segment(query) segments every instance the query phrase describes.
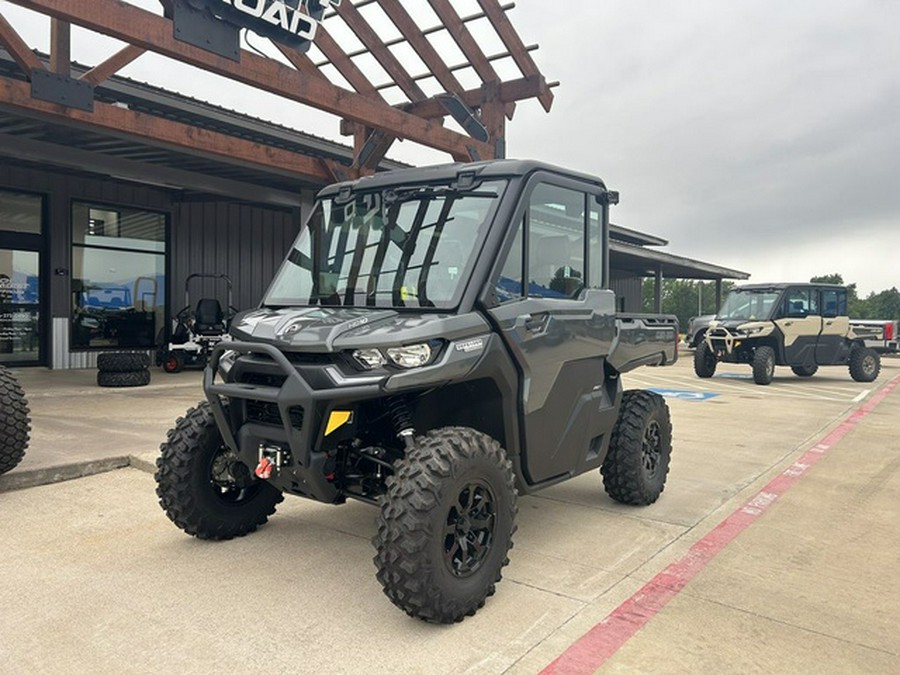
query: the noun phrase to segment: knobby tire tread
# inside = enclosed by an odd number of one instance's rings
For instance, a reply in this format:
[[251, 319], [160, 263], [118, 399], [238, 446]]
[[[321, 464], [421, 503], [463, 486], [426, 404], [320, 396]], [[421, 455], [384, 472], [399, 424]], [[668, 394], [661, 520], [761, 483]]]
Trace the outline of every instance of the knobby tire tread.
[[[387, 490], [381, 504], [377, 533], [372, 541], [377, 552], [374, 558], [378, 579], [390, 600], [410, 615], [433, 623], [454, 623], [474, 614], [495, 591], [495, 584], [502, 579], [501, 569], [510, 562], [507, 556], [516, 527], [517, 507], [515, 481], [511, 463], [497, 441], [472, 429], [461, 427], [447, 427], [431, 431], [417, 440], [416, 444], [397, 465], [395, 474], [386, 480]], [[441, 589], [427, 549], [434, 545], [435, 529], [440, 527], [442, 488], [453, 483], [454, 478], [473, 462], [493, 467], [500, 471], [502, 485], [494, 487], [505, 492], [505, 496], [496, 495], [498, 504], [504, 507], [511, 526], [508, 532], [494, 532], [494, 544], [506, 549], [495, 555], [502, 556], [493, 572], [487, 567], [482, 571], [491, 576], [475, 588]]]
[[[600, 470], [603, 478], [604, 489], [611, 498], [623, 504], [645, 506], [654, 503], [664, 490], [671, 452], [672, 426], [665, 401], [659, 394], [643, 390], [624, 391], [619, 415], [613, 430], [608, 453]], [[641, 452], [645, 428], [649, 420], [654, 416], [658, 418], [664, 442], [661, 472], [653, 484], [649, 484], [644, 475]]]
[[18, 381], [10, 371], [4, 367], [0, 365], [0, 474], [7, 472], [17, 466], [23, 458], [29, 442], [31, 428], [29, 416], [30, 412], [24, 392]]
[[[160, 505], [174, 524], [191, 536], [208, 540], [226, 540], [248, 534], [265, 524], [283, 498], [281, 492], [267, 483], [262, 483], [260, 492], [249, 503], [215, 512], [204, 499], [206, 495], [198, 494], [198, 472], [208, 473], [212, 458], [207, 445], [222, 441], [208, 403], [204, 402], [177, 419], [175, 427], [167, 431], [167, 440], [160, 446], [161, 454], [157, 460], [155, 477]], [[211, 476], [202, 476], [204, 484], [210, 482]]]

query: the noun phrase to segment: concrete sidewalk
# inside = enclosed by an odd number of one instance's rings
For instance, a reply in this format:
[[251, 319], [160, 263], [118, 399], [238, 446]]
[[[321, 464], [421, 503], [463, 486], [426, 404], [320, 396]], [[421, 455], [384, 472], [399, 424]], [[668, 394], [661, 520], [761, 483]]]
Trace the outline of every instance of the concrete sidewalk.
[[[519, 533], [497, 593], [476, 616], [454, 626], [432, 626], [407, 618], [383, 597], [371, 564], [374, 509], [356, 502], [337, 508], [288, 497], [270, 523], [250, 537], [219, 544], [194, 540], [173, 527], [158, 507], [150, 473], [126, 468], [76, 480], [1, 493], [0, 565], [4, 602], [0, 634], [16, 638], [0, 640], [0, 673], [172, 672], [533, 673], [541, 671], [733, 513], [900, 372], [900, 360], [886, 358], [884, 372], [874, 385], [859, 385], [835, 369], [805, 381], [780, 372], [770, 387], [752, 385], [738, 368], [705, 382], [693, 377], [687, 357], [670, 369], [640, 369], [628, 377], [629, 386], [658, 386], [713, 395], [669, 399], [676, 431], [672, 471], [661, 501], [646, 509], [629, 509], [608, 500], [593, 473], [520, 500]], [[900, 527], [900, 446], [895, 427], [900, 411], [900, 389], [896, 389], [731, 543], [601, 665], [563, 672], [761, 672], [900, 672], [900, 652], [895, 627], [900, 621]], [[174, 419], [202, 397], [198, 371], [170, 376], [155, 370], [149, 388], [111, 390], [96, 388], [93, 371], [54, 372], [17, 370], [33, 409], [33, 443], [20, 467], [0, 479], [0, 489], [52, 479], [64, 464], [87, 473], [95, 462], [121, 462], [148, 468]]]

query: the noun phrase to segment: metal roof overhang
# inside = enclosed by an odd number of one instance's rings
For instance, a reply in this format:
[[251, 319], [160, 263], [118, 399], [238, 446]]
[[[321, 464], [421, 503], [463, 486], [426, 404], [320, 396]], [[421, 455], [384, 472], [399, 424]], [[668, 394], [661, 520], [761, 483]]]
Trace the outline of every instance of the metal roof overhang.
[[710, 280], [733, 279], [748, 279], [750, 275], [745, 272], [695, 260], [689, 258], [616, 241], [610, 241], [610, 268], [645, 277], [654, 277], [659, 270], [663, 278], [705, 279]]
[[[0, 103], [0, 161], [15, 161], [17, 165], [51, 166], [69, 172], [110, 177], [176, 191], [186, 200], [208, 195], [293, 208], [301, 204], [301, 190], [317, 190], [325, 184], [281, 169], [278, 165], [267, 166], [182, 148], [173, 148], [161, 142], [148, 141], [123, 132], [109, 131], [58, 118], [45, 118]], [[267, 146], [313, 157], [344, 162], [353, 161], [353, 148], [261, 120], [155, 87], [114, 76], [97, 88], [97, 100]], [[6, 51], [0, 49], [0, 77], [25, 82], [24, 77]], [[384, 159], [378, 168], [385, 169], [405, 168], [409, 165]], [[85, 73], [86, 68], [73, 63], [73, 74]]]

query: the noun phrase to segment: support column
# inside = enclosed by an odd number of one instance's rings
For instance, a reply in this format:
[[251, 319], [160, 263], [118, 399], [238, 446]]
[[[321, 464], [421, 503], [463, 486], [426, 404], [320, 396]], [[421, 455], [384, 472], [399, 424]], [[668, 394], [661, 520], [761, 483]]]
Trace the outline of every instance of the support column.
[[662, 313], [662, 282], [663, 278], [662, 273], [662, 266], [658, 265], [655, 271], [654, 300], [654, 310], [657, 314]]
[[722, 279], [716, 279], [716, 299], [715, 310], [717, 314], [721, 308], [722, 300]]

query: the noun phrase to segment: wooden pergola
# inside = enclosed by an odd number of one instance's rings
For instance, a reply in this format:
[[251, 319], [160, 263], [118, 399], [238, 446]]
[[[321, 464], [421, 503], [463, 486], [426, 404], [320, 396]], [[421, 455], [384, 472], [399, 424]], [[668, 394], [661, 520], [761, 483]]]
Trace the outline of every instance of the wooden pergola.
[[[536, 97], [547, 112], [554, 101], [551, 86], [544, 78], [506, 14], [513, 4], [500, 5], [499, 0], [478, 0], [479, 12], [463, 17], [448, 0], [418, 0], [438, 22], [425, 25], [414, 17], [401, 0], [344, 0], [321, 15], [311, 49], [307, 53], [267, 37], [283, 60], [241, 49], [232, 58], [178, 39], [172, 17], [173, 3], [192, 3], [196, 0], [161, 0], [163, 14], [157, 14], [119, 0], [10, 0], [15, 4], [50, 17], [50, 59], [46, 63], [28, 46], [8, 20], [0, 12], [0, 42], [25, 75], [21, 80], [0, 76], [0, 107], [52, 122], [63, 122], [113, 134], [124, 134], [172, 148], [260, 165], [276, 164], [300, 177], [326, 183], [374, 172], [395, 140], [405, 139], [449, 154], [457, 162], [505, 156], [506, 125], [519, 101]], [[354, 159], [349, 164], [271, 146], [95, 100], [94, 89], [148, 50], [340, 117], [341, 132], [354, 138]], [[71, 41], [72, 24], [125, 42], [127, 46], [86, 70], [73, 76]], [[504, 49], [488, 55], [471, 30], [474, 21], [491, 27]], [[453, 63], [442, 57], [429, 35], [448, 34], [465, 60]], [[494, 64], [499, 60], [514, 64], [518, 76], [501, 81]], [[477, 75], [480, 86], [465, 88], [460, 81], [460, 71]], [[379, 82], [361, 65], [362, 59], [376, 60]], [[357, 47], [344, 47], [335, 35], [355, 35]], [[400, 59], [396, 45], [409, 47], [418, 59]], [[392, 27], [393, 38], [383, 39], [385, 17]], [[462, 132], [443, 126], [447, 117], [454, 118]], [[428, 96], [423, 89], [426, 82], [439, 92]], [[301, 10], [317, 0], [302, 0]], [[395, 100], [389, 104], [385, 94], [390, 90]], [[295, 8], [300, 0], [287, 0]]]

